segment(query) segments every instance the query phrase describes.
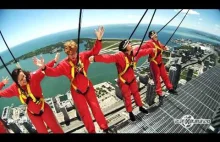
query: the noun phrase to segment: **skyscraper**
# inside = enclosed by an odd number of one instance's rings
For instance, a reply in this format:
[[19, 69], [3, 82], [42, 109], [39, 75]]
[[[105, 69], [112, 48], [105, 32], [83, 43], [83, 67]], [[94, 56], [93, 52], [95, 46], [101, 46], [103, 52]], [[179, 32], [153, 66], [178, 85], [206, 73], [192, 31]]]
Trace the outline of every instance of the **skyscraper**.
[[28, 122], [23, 122], [23, 126], [26, 128], [29, 133], [37, 133], [36, 129], [34, 129], [32, 124], [31, 123], [27, 121]]
[[54, 97], [52, 97], [52, 101], [53, 101], [56, 112], [57, 113], [61, 112], [60, 111], [60, 108], [58, 103], [57, 102], [56, 98]]
[[123, 97], [120, 89], [116, 83], [115, 85], [115, 93], [118, 98], [122, 100], [123, 100]]
[[151, 78], [148, 82], [147, 87], [146, 98], [146, 102], [150, 107], [153, 103], [154, 105], [154, 100], [156, 96], [155, 89], [155, 85], [153, 80]]
[[64, 121], [67, 126], [70, 125], [70, 120], [69, 116], [65, 107], [61, 108], [60, 107], [60, 111], [63, 113], [64, 117]]
[[181, 65], [179, 64], [175, 64], [175, 65], [170, 67], [169, 73], [169, 77], [172, 84], [173, 84], [173, 88], [176, 89], [178, 86], [178, 82], [180, 78], [181, 70]]
[[15, 133], [22, 133], [22, 131], [17, 124], [13, 119], [8, 119], [8, 124], [7, 124], [9, 128], [10, 129]]
[[139, 78], [140, 82], [146, 85], [148, 84], [149, 76], [147, 75], [139, 75]]
[[189, 68], [187, 74], [186, 81], [190, 81], [192, 79], [193, 73], [193, 69], [191, 68]]

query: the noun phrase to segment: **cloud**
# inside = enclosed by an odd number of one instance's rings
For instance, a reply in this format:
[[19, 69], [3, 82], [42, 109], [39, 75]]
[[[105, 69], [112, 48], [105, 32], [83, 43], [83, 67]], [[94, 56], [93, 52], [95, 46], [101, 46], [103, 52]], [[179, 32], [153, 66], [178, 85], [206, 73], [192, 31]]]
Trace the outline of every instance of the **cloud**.
[[127, 18], [131, 18], [129, 19], [136, 18], [140, 18], [140, 15], [127, 15]]
[[198, 25], [200, 25], [200, 22], [198, 22]]
[[200, 18], [198, 19], [201, 21], [204, 19]]
[[[188, 14], [196, 15], [200, 15], [201, 14], [196, 11], [194, 10], [189, 10]], [[189, 9], [184, 9], [180, 12], [182, 13], [186, 13], [188, 10]], [[174, 9], [175, 12], [179, 12], [180, 9]]]
[[216, 24], [215, 25], [215, 26], [220, 28], [220, 25]]

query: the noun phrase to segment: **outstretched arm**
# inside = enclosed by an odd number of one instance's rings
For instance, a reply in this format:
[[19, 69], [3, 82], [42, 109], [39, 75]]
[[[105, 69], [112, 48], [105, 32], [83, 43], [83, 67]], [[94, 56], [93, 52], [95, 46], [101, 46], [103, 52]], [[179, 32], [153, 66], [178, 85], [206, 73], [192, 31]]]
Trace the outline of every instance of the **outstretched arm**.
[[89, 58], [90, 62], [96, 62], [111, 63], [116, 63], [117, 61], [118, 56], [117, 58], [118, 55], [116, 54], [102, 54], [100, 55], [92, 56]]
[[14, 84], [15, 86], [14, 82], [12, 85], [5, 89], [1, 91], [0, 92], [0, 97], [4, 97], [8, 98], [13, 97], [16, 95], [16, 92], [14, 92], [14, 86], [15, 88]]
[[138, 59], [144, 56], [151, 54], [153, 51], [155, 54], [156, 50], [155, 48], [150, 48], [148, 49], [140, 49], [137, 55], [137, 59]]
[[8, 76], [4, 78], [3, 78], [1, 83], [0, 81], [0, 90], [7, 84], [9, 80]]
[[142, 44], [141, 49], [147, 49], [152, 48], [152, 46], [150, 42], [148, 40], [146, 43]]
[[51, 67], [46, 67], [43, 69], [46, 75], [52, 77], [58, 77], [64, 75], [63, 71], [64, 73], [64, 70], [60, 64], [57, 65], [57, 66], [53, 68]]
[[[40, 82], [45, 76], [45, 72], [40, 69], [36, 70], [38, 71], [33, 72], [34, 75], [33, 76], [35, 81], [39, 81]], [[47, 63], [45, 66], [49, 67], [53, 67], [55, 64], [59, 59], [60, 53], [56, 53], [55, 58]], [[35, 57], [33, 58], [33, 62], [37, 64], [37, 63], [41, 62], [41, 60], [44, 62], [44, 60], [42, 56], [41, 55], [41, 59], [40, 61], [39, 59]]]
[[[45, 65], [44, 60], [41, 56], [41, 59], [39, 59], [35, 57], [33, 60], [34, 64], [40, 68], [42, 72], [43, 70], [47, 76], [50, 76], [55, 77], [63, 75], [63, 72], [62, 68], [59, 64], [55, 67], [54, 68], [47, 65]], [[56, 62], [56, 58], [55, 56], [55, 60]]]
[[88, 51], [85, 51], [84, 53], [87, 57], [88, 59], [91, 55], [92, 56], [98, 55], [102, 47], [102, 39], [104, 32], [104, 27], [102, 26], [100, 26], [97, 31], [96, 29], [95, 32], [97, 38], [92, 49]]

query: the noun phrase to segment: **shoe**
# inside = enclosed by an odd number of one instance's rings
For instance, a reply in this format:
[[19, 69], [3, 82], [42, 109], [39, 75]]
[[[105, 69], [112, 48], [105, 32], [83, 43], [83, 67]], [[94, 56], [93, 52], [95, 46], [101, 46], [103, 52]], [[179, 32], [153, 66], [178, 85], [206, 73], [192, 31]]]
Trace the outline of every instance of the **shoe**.
[[135, 121], [135, 115], [131, 112], [129, 112], [130, 119], [131, 121]]
[[140, 107], [139, 106], [139, 111], [141, 111], [143, 113], [148, 114], [149, 113], [148, 110], [144, 109], [146, 108]]
[[112, 133], [116, 133], [118, 132], [110, 128], [108, 128], [102, 131], [107, 134]]
[[164, 96], [159, 96], [159, 107], [163, 105], [163, 102]]
[[178, 95], [176, 90], [172, 89], [168, 91], [169, 93]]

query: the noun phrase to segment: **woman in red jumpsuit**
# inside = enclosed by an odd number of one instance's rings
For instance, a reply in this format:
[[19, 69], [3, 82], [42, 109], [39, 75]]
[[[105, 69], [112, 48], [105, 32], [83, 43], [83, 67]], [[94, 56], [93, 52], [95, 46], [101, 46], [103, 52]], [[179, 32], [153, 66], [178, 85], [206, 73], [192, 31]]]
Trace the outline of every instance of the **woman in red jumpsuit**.
[[107, 122], [99, 105], [92, 82], [88, 79], [87, 74], [88, 68], [90, 64], [89, 59], [90, 56], [99, 54], [100, 50], [101, 50], [102, 44], [101, 40], [104, 33], [104, 29], [103, 27], [99, 27], [98, 31], [95, 32], [97, 37], [97, 39], [95, 42], [94, 46], [91, 50], [79, 53], [79, 61], [77, 65], [77, 50], [78, 46], [75, 42], [71, 40], [64, 43], [64, 50], [68, 57], [61, 61], [55, 68], [45, 67], [43, 62], [40, 64], [35, 64], [38, 66], [42, 68], [47, 76], [56, 77], [63, 75], [65, 75], [70, 81], [71, 89], [70, 89], [75, 106], [77, 109], [81, 119], [83, 122], [89, 134], [90, 133], [96, 133], [94, 124], [91, 116], [89, 111], [88, 104], [90, 107], [93, 115], [97, 122], [99, 126], [102, 130], [107, 133], [112, 131], [108, 128]]
[[162, 78], [166, 86], [170, 93], [176, 94], [177, 93], [173, 88], [173, 86], [170, 81], [162, 59], [162, 54], [163, 50], [168, 50], [168, 48], [163, 45], [158, 39], [157, 33], [154, 31], [150, 31], [148, 37], [149, 35], [150, 40], [147, 41], [145, 45], [141, 48], [144, 49], [155, 48], [156, 50], [156, 52], [155, 53], [151, 53], [149, 56], [150, 67], [151, 73], [153, 77], [154, 82], [156, 86], [156, 93], [159, 97], [159, 106], [163, 105], [163, 100], [164, 96], [162, 95], [162, 91], [160, 77]]
[[[17, 68], [12, 71], [12, 78], [14, 82], [12, 85], [2, 91], [0, 91], [0, 97], [4, 97], [8, 98], [13, 97], [15, 96], [19, 98], [22, 103], [27, 105], [27, 113], [32, 123], [35, 127], [38, 133], [48, 133], [48, 131], [46, 125], [50, 128], [53, 133], [63, 133], [63, 131], [61, 127], [57, 121], [55, 116], [52, 111], [50, 107], [44, 100], [40, 83], [45, 76], [45, 74], [39, 69], [36, 71], [30, 73], [30, 72], [25, 71], [20, 68]], [[55, 59], [51, 61], [46, 65], [52, 67], [53, 67], [57, 60], [58, 60], [58, 56], [56, 55]]]
[[[3, 133], [9, 133], [6, 127], [5, 127], [3, 122], [1, 121], [3, 121], [0, 117], [0, 134]], [[9, 78], [7, 76], [6, 78], [1, 81], [3, 82], [0, 82], [0, 91], [8, 82]]]
[[132, 110], [131, 93], [133, 96], [135, 101], [141, 112], [148, 114], [148, 111], [142, 107], [143, 105], [140, 96], [139, 90], [134, 73], [134, 69], [139, 58], [147, 55], [155, 51], [153, 49], [149, 49], [141, 50], [139, 51], [136, 57], [134, 57], [138, 49], [138, 47], [133, 48], [129, 40], [123, 40], [119, 45], [119, 52], [115, 54], [108, 54], [98, 55], [90, 57], [90, 61], [107, 63], [116, 63], [117, 70], [119, 75], [118, 78], [118, 84], [121, 90], [121, 92], [124, 98], [126, 110], [129, 114], [130, 118], [130, 120], [135, 121], [135, 117], [133, 113], [132, 114]]

